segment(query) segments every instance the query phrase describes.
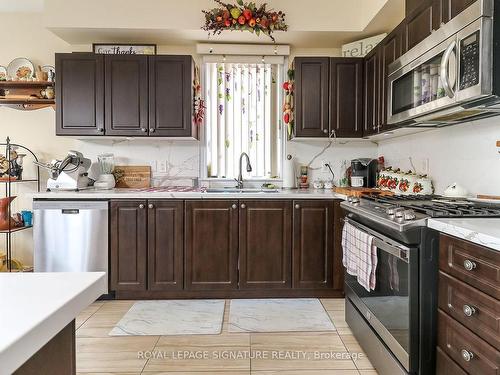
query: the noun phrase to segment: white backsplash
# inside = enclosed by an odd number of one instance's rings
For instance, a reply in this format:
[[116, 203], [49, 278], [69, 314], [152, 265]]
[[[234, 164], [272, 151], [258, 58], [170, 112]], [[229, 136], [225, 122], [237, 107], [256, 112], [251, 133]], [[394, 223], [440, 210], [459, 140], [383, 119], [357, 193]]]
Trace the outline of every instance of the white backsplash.
[[396, 138], [379, 142], [378, 153], [384, 156], [387, 166], [399, 167], [404, 170], [413, 169], [412, 162], [418, 173], [427, 173], [432, 177], [437, 194], [442, 194], [448, 185], [456, 182], [466, 188], [472, 195], [481, 194], [500, 195], [500, 155], [496, 146], [496, 141], [500, 139], [500, 117], [480, 120], [403, 137]]
[[[347, 160], [350, 167], [350, 160], [357, 158], [377, 158], [377, 144], [366, 140], [351, 141], [339, 140], [333, 141], [331, 145], [322, 155], [318, 156], [312, 164], [309, 173], [309, 180], [311, 184], [316, 179], [320, 179], [324, 180], [331, 179], [331, 173], [322, 167], [323, 162], [328, 162], [331, 166], [335, 175], [335, 183], [338, 185], [343, 160]], [[291, 154], [294, 158], [297, 170], [302, 165], [308, 165], [312, 159], [326, 147], [329, 143], [328, 141], [306, 140], [294, 140], [287, 143], [287, 154]]]

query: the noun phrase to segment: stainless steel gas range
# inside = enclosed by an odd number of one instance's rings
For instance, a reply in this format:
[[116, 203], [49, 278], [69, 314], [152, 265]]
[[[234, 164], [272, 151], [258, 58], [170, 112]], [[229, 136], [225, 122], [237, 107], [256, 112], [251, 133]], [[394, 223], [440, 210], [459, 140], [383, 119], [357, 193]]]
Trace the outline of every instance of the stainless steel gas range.
[[368, 291], [358, 283], [356, 278], [346, 273], [345, 282], [346, 304], [346, 320], [354, 334], [378, 371], [381, 375], [412, 374], [430, 375], [435, 372], [437, 292], [439, 237], [438, 233], [427, 227], [427, 219], [431, 217], [500, 217], [500, 207], [481, 205], [464, 200], [449, 199], [438, 196], [392, 196], [386, 197], [370, 196], [361, 198], [350, 198], [340, 206], [346, 211], [345, 221], [373, 237], [373, 243], [377, 251], [376, 285], [374, 290]]

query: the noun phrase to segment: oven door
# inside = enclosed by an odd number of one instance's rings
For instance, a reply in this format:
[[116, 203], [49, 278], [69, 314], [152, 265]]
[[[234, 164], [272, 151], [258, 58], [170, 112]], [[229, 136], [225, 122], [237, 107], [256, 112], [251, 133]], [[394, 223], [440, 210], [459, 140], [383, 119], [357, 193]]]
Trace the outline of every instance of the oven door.
[[374, 236], [374, 244], [377, 248], [378, 262], [376, 272], [376, 286], [374, 290], [369, 292], [357, 282], [357, 278], [346, 273], [345, 282], [345, 289], [346, 295], [352, 302], [404, 368], [409, 372], [413, 371], [418, 362], [418, 249], [410, 248], [396, 242], [352, 220], [347, 221], [362, 231]]

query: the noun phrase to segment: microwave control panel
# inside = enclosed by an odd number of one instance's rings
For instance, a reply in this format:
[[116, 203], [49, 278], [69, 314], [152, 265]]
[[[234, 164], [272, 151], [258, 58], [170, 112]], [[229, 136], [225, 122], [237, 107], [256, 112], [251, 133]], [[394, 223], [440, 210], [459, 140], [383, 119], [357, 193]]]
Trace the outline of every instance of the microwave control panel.
[[480, 39], [479, 30], [466, 38], [460, 41], [460, 89], [462, 90], [477, 85], [479, 82], [479, 72], [480, 48], [479, 41]]

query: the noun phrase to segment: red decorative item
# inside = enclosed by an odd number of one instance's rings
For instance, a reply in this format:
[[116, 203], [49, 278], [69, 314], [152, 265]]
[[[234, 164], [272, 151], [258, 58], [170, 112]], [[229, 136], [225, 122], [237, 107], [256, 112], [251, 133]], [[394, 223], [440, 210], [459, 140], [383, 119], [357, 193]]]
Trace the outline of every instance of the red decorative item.
[[243, 0], [237, 0], [237, 4], [225, 3], [219, 0], [214, 0], [221, 7], [202, 11], [205, 15], [205, 24], [202, 29], [213, 33], [213, 35], [217, 35], [226, 30], [244, 30], [249, 31], [258, 35], [262, 33], [270, 37], [275, 43], [275, 39], [271, 34], [276, 31], [287, 31], [288, 27], [285, 22], [285, 13], [281, 11], [268, 11], [266, 2], [259, 7], [253, 2], [244, 3]]

